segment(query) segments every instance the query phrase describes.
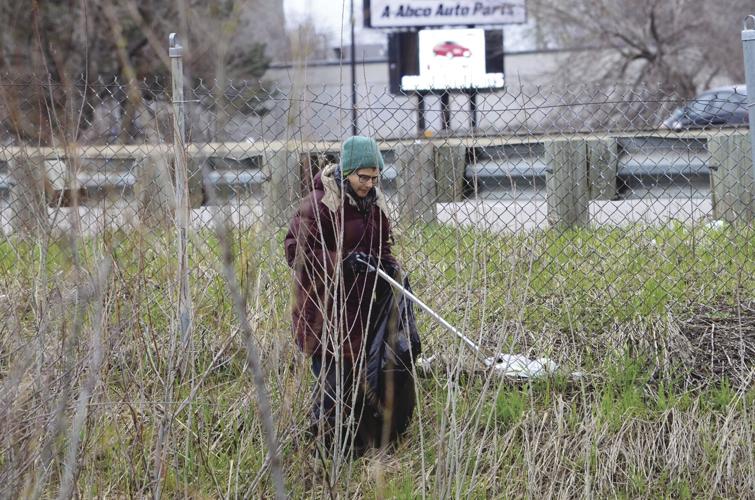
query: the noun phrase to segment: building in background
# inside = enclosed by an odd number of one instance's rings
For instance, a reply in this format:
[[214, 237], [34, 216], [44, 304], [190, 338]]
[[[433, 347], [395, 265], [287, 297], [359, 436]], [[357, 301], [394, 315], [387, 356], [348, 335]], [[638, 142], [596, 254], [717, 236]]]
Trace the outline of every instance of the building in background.
[[245, 41], [256, 43], [264, 43], [266, 47], [265, 55], [274, 61], [278, 61], [286, 59], [289, 52], [289, 38], [286, 34], [286, 19], [283, 4], [280, 0], [255, 0], [255, 2], [250, 2], [248, 7], [242, 10], [240, 26], [243, 26], [235, 38], [241, 42]]

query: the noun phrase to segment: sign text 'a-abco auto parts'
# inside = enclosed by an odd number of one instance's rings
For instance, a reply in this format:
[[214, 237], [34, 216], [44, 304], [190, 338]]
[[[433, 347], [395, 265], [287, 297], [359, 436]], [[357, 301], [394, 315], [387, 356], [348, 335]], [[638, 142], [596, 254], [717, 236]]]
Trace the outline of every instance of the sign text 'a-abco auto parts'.
[[370, 0], [368, 16], [368, 25], [373, 28], [394, 28], [424, 26], [483, 25], [517, 24], [526, 22], [526, 11], [525, 0], [478, 0], [474, 1], [408, 0], [403, 1], [391, 0]]

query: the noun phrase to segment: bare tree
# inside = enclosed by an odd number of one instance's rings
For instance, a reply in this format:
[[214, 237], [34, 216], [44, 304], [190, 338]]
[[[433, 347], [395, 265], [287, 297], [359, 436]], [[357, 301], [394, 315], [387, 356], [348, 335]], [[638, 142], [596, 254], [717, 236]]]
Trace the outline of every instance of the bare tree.
[[537, 24], [536, 32], [543, 43], [560, 48], [587, 48], [596, 50], [576, 51], [559, 70], [560, 75], [574, 82], [605, 81], [620, 81], [634, 85], [654, 88], [667, 95], [673, 93], [683, 97], [690, 97], [719, 78], [736, 81], [743, 80], [742, 52], [739, 34], [742, 20], [752, 9], [752, 0], [723, 0], [716, 2], [701, 0], [529, 0], [530, 11]]
[[[282, 7], [280, 16], [259, 14], [261, 10], [275, 11], [268, 0], [229, 0], [210, 2], [195, 0], [174, 1], [152, 0], [66, 0], [40, 1], [10, 0], [0, 4], [0, 20], [4, 27], [0, 49], [0, 71], [45, 72], [60, 83], [67, 77], [76, 79], [80, 74], [126, 76], [130, 67], [136, 77], [153, 76], [168, 73], [167, 38], [169, 32], [179, 32], [185, 44], [192, 48], [184, 64], [192, 74], [206, 78], [214, 76], [218, 58], [235, 77], [255, 78], [262, 75], [269, 61], [264, 51], [269, 39], [250, 35], [258, 24], [274, 24], [283, 33]], [[185, 26], [178, 20], [184, 17], [186, 21]]]
[[[223, 83], [228, 79], [258, 80], [263, 76], [270, 61], [265, 49], [270, 37], [256, 32], [284, 31], [282, 5], [272, 0], [227, 0], [212, 2], [197, 0], [60, 0], [42, 1], [9, 0], [0, 4], [0, 23], [4, 28], [0, 36], [0, 72], [6, 81], [29, 82], [33, 74], [44, 86], [0, 86], [0, 119], [17, 139], [48, 143], [59, 133], [67, 133], [66, 141], [75, 142], [78, 133], [92, 123], [97, 106], [105, 99], [113, 99], [122, 109], [117, 112], [125, 125], [120, 128], [120, 141], [134, 135], [134, 121], [141, 112], [143, 97], [134, 82], [167, 77], [171, 68], [167, 53], [167, 40], [169, 32], [178, 32], [185, 48], [184, 67], [191, 81], [216, 79]], [[114, 78], [128, 85], [91, 89], [90, 82], [113, 82]]]
[[335, 35], [329, 31], [324, 29], [316, 24], [309, 16], [288, 32], [290, 50], [287, 58], [291, 61], [299, 63], [303, 63], [312, 60], [322, 60], [327, 59], [334, 43]]

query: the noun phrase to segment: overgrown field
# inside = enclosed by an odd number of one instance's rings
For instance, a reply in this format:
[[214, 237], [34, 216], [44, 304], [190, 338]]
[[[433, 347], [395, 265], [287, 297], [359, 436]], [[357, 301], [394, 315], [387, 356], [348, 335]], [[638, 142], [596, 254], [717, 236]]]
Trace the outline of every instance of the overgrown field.
[[[0, 245], [0, 497], [78, 496], [85, 497], [272, 497], [276, 493], [272, 473], [278, 466], [290, 497], [444, 498], [563, 497], [746, 497], [755, 495], [755, 232], [752, 227], [688, 227], [676, 225], [664, 228], [587, 229], [511, 235], [434, 227], [399, 231], [395, 249], [417, 295], [488, 350], [551, 357], [563, 366], [562, 375], [529, 383], [505, 381], [481, 372], [459, 342], [418, 311], [425, 353], [442, 358], [431, 373], [417, 382], [418, 407], [409, 434], [397, 447], [356, 459], [319, 460], [302, 432], [307, 426], [312, 381], [307, 360], [295, 350], [289, 331], [290, 273], [283, 260], [280, 233], [234, 232], [221, 237], [210, 231], [190, 236], [189, 259], [193, 319], [189, 337], [182, 339], [178, 325], [177, 259], [172, 231], [116, 232], [93, 239], [49, 240], [9, 239]], [[280, 463], [270, 463], [252, 363], [259, 352], [264, 386], [270, 400]], [[238, 284], [247, 321], [240, 320], [228, 282]], [[582, 371], [577, 381], [567, 374]]]

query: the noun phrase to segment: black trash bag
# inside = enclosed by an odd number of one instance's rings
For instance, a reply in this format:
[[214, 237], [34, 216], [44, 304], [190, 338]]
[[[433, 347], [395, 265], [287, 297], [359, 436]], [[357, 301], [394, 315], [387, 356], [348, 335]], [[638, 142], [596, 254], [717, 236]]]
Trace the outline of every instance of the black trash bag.
[[[379, 293], [373, 307], [371, 320], [365, 371], [364, 389], [366, 404], [370, 407], [359, 427], [358, 435], [362, 442], [371, 442], [375, 446], [381, 446], [397, 439], [408, 429], [415, 405], [415, 391], [412, 367], [421, 350], [421, 342], [418, 332], [412, 303], [399, 291], [394, 290], [384, 280], [381, 284], [387, 285], [384, 293]], [[411, 291], [408, 279], [404, 277], [403, 286], [407, 291]]]

